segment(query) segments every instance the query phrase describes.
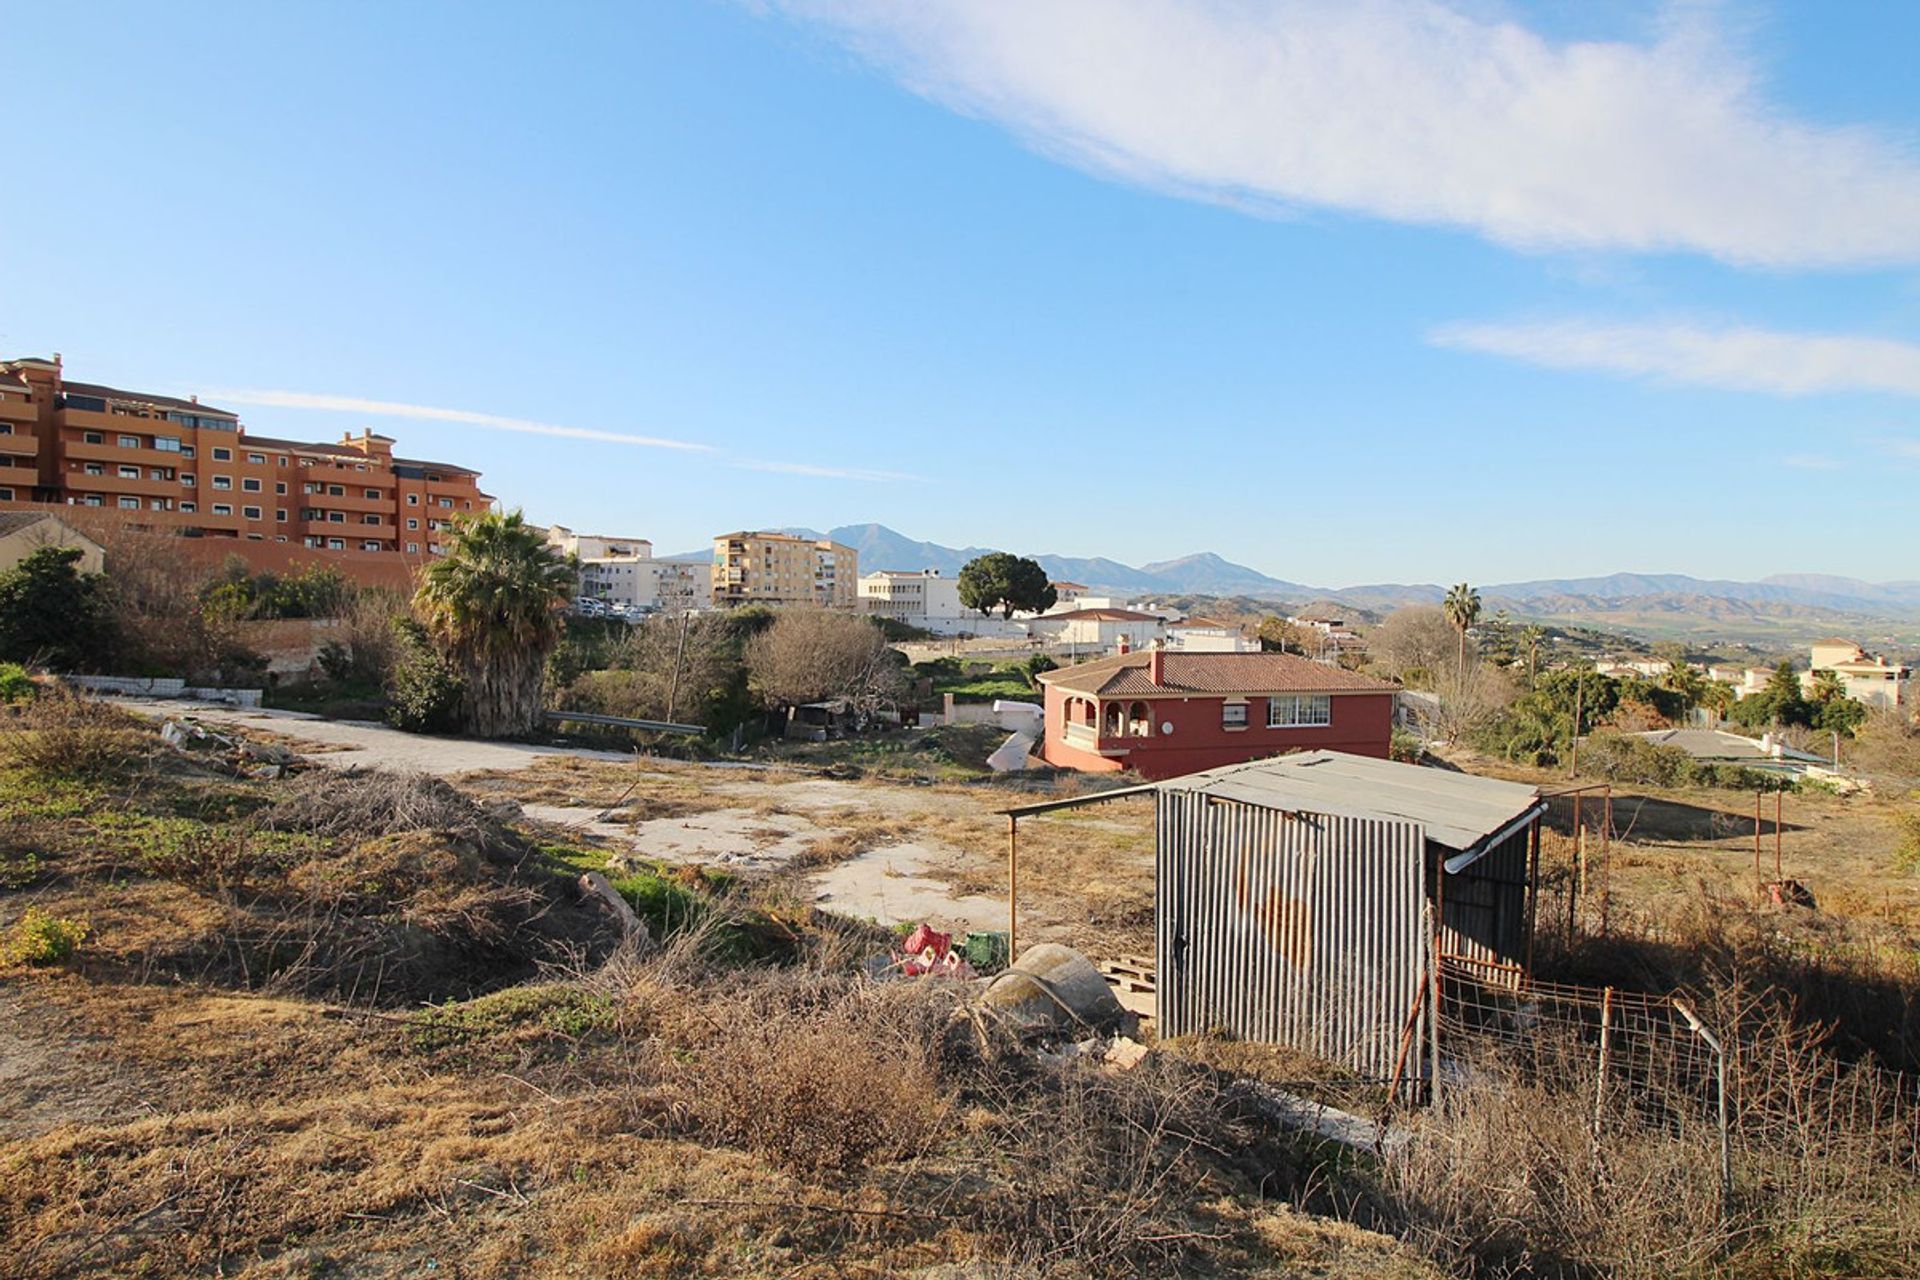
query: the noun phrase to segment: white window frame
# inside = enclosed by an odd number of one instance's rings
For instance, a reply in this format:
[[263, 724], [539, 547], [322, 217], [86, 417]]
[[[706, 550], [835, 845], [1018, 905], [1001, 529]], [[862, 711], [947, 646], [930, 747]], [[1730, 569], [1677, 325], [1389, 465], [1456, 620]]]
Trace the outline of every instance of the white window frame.
[[227, 491], [232, 489], [232, 477], [223, 475], [213, 475], [211, 479], [211, 489]]
[[232, 516], [232, 508], [230, 504], [220, 503], [214, 503], [211, 509], [211, 513], [215, 516]]
[[1286, 695], [1273, 695], [1268, 698], [1267, 728], [1272, 729], [1329, 727], [1331, 723], [1331, 696], [1327, 694], [1290, 694]]
[[1245, 730], [1248, 726], [1248, 702], [1243, 699], [1229, 699], [1223, 701], [1221, 727], [1229, 731]]

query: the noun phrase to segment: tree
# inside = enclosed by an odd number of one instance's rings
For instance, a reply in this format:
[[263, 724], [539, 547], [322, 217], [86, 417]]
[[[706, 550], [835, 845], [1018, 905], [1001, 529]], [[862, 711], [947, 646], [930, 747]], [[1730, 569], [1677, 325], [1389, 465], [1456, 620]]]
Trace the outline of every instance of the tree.
[[1453, 655], [1455, 637], [1444, 611], [1437, 606], [1415, 605], [1396, 610], [1368, 635], [1368, 653], [1373, 665], [1383, 673], [1414, 687], [1434, 687], [1442, 679], [1445, 658]]
[[1045, 570], [1034, 560], [1001, 552], [989, 552], [963, 565], [957, 581], [959, 599], [964, 606], [986, 616], [998, 607], [1004, 619], [1010, 618], [1015, 611], [1042, 613], [1053, 606], [1058, 596]]
[[1799, 678], [1790, 662], [1782, 661], [1776, 668], [1762, 689], [1739, 700], [1732, 708], [1731, 718], [1752, 729], [1773, 726], [1806, 726], [1813, 723], [1812, 709], [1802, 695]]
[[1519, 642], [1526, 655], [1528, 671], [1528, 682], [1530, 687], [1537, 681], [1539, 650], [1547, 635], [1543, 628], [1534, 624], [1528, 624], [1520, 633]]
[[111, 629], [100, 590], [100, 575], [82, 574], [77, 567], [83, 553], [75, 547], [46, 546], [33, 551], [14, 568], [0, 575], [0, 659], [24, 663], [41, 663], [62, 670], [85, 670], [98, 664], [108, 653]]
[[1851, 737], [1868, 715], [1866, 705], [1848, 696], [1844, 682], [1834, 671], [1822, 670], [1813, 674], [1809, 710], [1813, 727], [1829, 733], [1843, 733]]
[[562, 638], [562, 610], [573, 594], [577, 576], [567, 562], [518, 511], [508, 514], [489, 512], [462, 519], [455, 526], [446, 555], [427, 566], [414, 599], [415, 611], [462, 679], [459, 722], [466, 731], [487, 739], [527, 733], [538, 724], [545, 659]]
[[745, 644], [744, 655], [752, 687], [769, 706], [788, 706], [839, 698], [849, 699], [868, 712], [882, 703], [896, 700], [902, 687], [902, 657], [890, 647], [881, 631], [868, 618], [823, 610], [796, 610], [780, 613], [770, 627]]
[[1278, 615], [1267, 615], [1259, 624], [1257, 636], [1264, 651], [1290, 652], [1311, 656], [1319, 649], [1319, 636], [1312, 630]]
[[1449, 590], [1442, 607], [1448, 621], [1457, 632], [1458, 642], [1458, 669], [1463, 680], [1466, 664], [1466, 633], [1476, 622], [1482, 609], [1479, 594], [1468, 584], [1463, 581]]

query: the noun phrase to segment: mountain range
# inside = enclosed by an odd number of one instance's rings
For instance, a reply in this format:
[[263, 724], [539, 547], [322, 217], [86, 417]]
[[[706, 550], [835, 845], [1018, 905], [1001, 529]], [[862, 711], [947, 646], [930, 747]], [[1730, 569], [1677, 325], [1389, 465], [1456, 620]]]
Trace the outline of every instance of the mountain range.
[[[1603, 617], [1676, 616], [1733, 621], [1762, 618], [1844, 622], [1857, 619], [1920, 620], [1920, 579], [1878, 583], [1834, 575], [1778, 574], [1755, 581], [1700, 579], [1681, 574], [1617, 573], [1603, 576], [1548, 579], [1477, 585], [1485, 607], [1539, 617]], [[1041, 554], [1031, 556], [1055, 579], [1084, 584], [1095, 592], [1138, 597], [1235, 596], [1297, 605], [1313, 601], [1371, 613], [1445, 598], [1446, 586], [1428, 583], [1392, 583], [1329, 587], [1279, 579], [1207, 551], [1133, 567], [1105, 557], [1086, 558]], [[884, 525], [869, 523], [818, 530], [795, 528], [780, 531], [810, 538], [828, 538], [857, 550], [861, 571], [934, 569], [951, 576], [989, 547], [949, 547], [908, 537]]]

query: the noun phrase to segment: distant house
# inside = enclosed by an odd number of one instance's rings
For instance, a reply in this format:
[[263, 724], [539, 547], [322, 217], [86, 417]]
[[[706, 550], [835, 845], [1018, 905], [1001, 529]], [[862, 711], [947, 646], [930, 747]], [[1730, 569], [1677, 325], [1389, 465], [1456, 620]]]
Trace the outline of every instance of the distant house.
[[1839, 679], [1848, 696], [1869, 706], [1889, 710], [1911, 705], [1910, 688], [1912, 673], [1910, 668], [1869, 653], [1855, 642], [1836, 637], [1816, 641], [1810, 646], [1811, 670], [1802, 676], [1803, 687], [1811, 693], [1815, 676], [1827, 671]]
[[1048, 643], [1076, 654], [1105, 654], [1148, 649], [1164, 638], [1164, 621], [1157, 615], [1121, 608], [1086, 608], [1047, 614], [1029, 620], [1028, 626], [1031, 633], [1045, 638]]
[[1057, 766], [1092, 771], [1134, 770], [1152, 781], [1303, 749], [1326, 749], [1379, 758], [1388, 757], [1397, 687], [1294, 655], [1273, 653], [1187, 653], [1158, 650], [1131, 652], [1042, 674], [1045, 723], [1044, 759]]
[[35, 551], [52, 546], [79, 548], [82, 554], [76, 567], [83, 573], [100, 573], [104, 567], [104, 549], [100, 544], [55, 516], [43, 512], [17, 511], [0, 512], [0, 570], [12, 569]]
[[1763, 771], [1799, 775], [1829, 763], [1825, 757], [1795, 749], [1769, 734], [1756, 739], [1717, 729], [1686, 728], [1645, 731], [1633, 735], [1653, 744], [1678, 748], [1700, 763], [1736, 765]]
[[939, 634], [957, 634], [974, 629], [982, 617], [977, 611], [966, 609], [960, 602], [957, 579], [945, 577], [935, 568], [916, 572], [883, 570], [863, 575], [857, 581], [858, 598], [862, 612]]
[[1202, 652], [1258, 652], [1259, 642], [1244, 635], [1238, 627], [1222, 621], [1206, 618], [1187, 618], [1166, 625], [1165, 631], [1168, 648], [1173, 651], [1197, 653]]

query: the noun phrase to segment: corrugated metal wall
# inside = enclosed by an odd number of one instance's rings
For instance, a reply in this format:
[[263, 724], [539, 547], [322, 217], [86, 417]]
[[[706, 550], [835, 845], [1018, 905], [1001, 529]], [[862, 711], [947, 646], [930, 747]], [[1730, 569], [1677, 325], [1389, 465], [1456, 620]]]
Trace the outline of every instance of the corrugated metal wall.
[[[1162, 1037], [1218, 1029], [1248, 1040], [1288, 1045], [1346, 1065], [1364, 1076], [1390, 1077], [1416, 998], [1425, 993], [1428, 942], [1422, 920], [1426, 873], [1422, 831], [1411, 823], [1296, 814], [1166, 789], [1157, 798], [1157, 1013]], [[1424, 1076], [1425, 1000], [1420, 999], [1405, 1071], [1407, 1077]]]
[[1482, 963], [1490, 975], [1507, 968], [1514, 979], [1526, 955], [1527, 929], [1526, 904], [1529, 873], [1530, 827], [1513, 834], [1458, 874], [1447, 875], [1439, 889], [1442, 925], [1441, 954]]

